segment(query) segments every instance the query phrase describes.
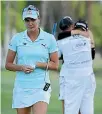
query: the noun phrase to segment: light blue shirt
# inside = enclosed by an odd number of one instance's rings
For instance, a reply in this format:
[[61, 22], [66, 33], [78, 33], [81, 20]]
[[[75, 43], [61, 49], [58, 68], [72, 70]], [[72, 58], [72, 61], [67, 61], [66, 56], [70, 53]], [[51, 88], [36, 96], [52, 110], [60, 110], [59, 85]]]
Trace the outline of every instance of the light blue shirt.
[[59, 56], [61, 56], [62, 53], [63, 55], [64, 64], [62, 66], [60, 74], [62, 76], [68, 76], [68, 74], [71, 75], [71, 74], [74, 75], [90, 75], [93, 71], [92, 64], [91, 49], [90, 39], [80, 35], [75, 35], [68, 37], [64, 39], [60, 40], [56, 43], [58, 43], [59, 52]]
[[[16, 52], [17, 56], [17, 64], [20, 65], [29, 65], [33, 66], [36, 62], [47, 62], [49, 58], [49, 54], [54, 52], [58, 51], [58, 49], [56, 41], [53, 35], [46, 32], [41, 29], [40, 28], [40, 33], [37, 39], [36, 39], [33, 43], [30, 39], [27, 34], [27, 30], [20, 33], [17, 33], [11, 40], [9, 45], [9, 49], [15, 52]], [[49, 82], [50, 83], [49, 77], [49, 73], [48, 72], [46, 77], [46, 71], [44, 69], [38, 68], [34, 68], [36, 69], [32, 72], [28, 74], [26, 74], [22, 71], [17, 71], [16, 73], [15, 86], [18, 86], [22, 88], [43, 88], [45, 83], [45, 82]]]

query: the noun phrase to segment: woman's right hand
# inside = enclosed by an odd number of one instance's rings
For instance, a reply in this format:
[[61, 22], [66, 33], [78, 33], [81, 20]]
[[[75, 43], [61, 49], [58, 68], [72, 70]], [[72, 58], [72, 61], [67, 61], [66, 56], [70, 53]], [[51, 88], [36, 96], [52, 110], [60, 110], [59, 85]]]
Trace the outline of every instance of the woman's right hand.
[[28, 74], [34, 71], [34, 68], [30, 66], [21, 66], [22, 71], [27, 74]]

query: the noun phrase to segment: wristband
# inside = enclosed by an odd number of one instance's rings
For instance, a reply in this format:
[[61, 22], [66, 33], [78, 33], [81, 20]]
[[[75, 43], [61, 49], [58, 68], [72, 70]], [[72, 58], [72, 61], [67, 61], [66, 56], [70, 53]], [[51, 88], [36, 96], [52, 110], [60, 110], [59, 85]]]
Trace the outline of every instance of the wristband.
[[48, 67], [49, 63], [47, 63], [46, 70], [48, 70]]
[[32, 66], [35, 70], [36, 66], [34, 63]]
[[20, 70], [23, 71], [23, 65], [22, 65]]
[[92, 60], [96, 59], [95, 58], [95, 48], [91, 48], [91, 50]]

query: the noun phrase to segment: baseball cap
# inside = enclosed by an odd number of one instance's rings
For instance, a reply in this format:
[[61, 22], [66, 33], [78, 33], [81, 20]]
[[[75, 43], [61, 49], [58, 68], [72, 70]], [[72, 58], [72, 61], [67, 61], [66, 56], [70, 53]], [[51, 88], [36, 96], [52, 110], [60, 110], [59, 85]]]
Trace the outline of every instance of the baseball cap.
[[74, 23], [71, 17], [67, 16], [66, 16], [60, 20], [59, 24], [59, 28], [62, 30], [64, 30], [68, 28]]
[[23, 14], [22, 15], [24, 21], [24, 19], [29, 17], [30, 18], [37, 19], [39, 16], [39, 10], [34, 6], [33, 5], [29, 5], [29, 6], [23, 9]]
[[88, 25], [86, 21], [84, 20], [78, 20], [75, 24], [75, 28], [74, 26], [75, 29], [79, 28], [85, 31], [89, 30], [88, 29]]

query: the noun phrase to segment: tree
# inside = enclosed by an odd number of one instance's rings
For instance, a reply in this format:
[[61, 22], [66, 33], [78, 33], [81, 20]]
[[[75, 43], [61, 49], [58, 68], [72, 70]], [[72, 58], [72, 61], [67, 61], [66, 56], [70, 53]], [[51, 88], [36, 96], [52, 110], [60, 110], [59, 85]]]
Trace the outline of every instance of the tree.
[[[3, 58], [2, 61], [1, 65], [3, 65], [0, 67], [4, 67], [6, 55], [7, 55], [9, 41], [12, 37], [14, 33], [15, 34], [18, 29], [20, 31], [24, 29], [24, 25], [23, 22], [24, 21], [19, 21], [19, 19], [21, 20], [22, 10], [21, 12], [19, 11], [23, 8], [21, 7], [24, 7], [25, 2], [20, 2], [22, 3], [18, 2], [15, 2], [17, 3], [10, 1], [2, 1], [1, 4], [2, 4], [1, 7], [2, 11], [1, 16], [2, 14], [1, 23], [2, 26], [1, 31], [1, 36], [2, 36], [1, 38], [2, 42], [0, 43], [2, 43], [1, 47], [2, 45], [1, 50], [1, 57]], [[17, 4], [22, 4], [22, 6], [20, 5]]]
[[2, 51], [1, 55], [3, 59], [1, 64], [2, 66], [0, 67], [4, 67], [6, 54], [7, 54], [8, 45], [10, 34], [10, 20], [9, 13], [10, 3], [9, 2], [5, 2], [6, 9], [5, 16], [6, 17], [5, 20], [5, 29], [4, 40], [4, 44], [2, 48], [2, 49], [1, 53]]

